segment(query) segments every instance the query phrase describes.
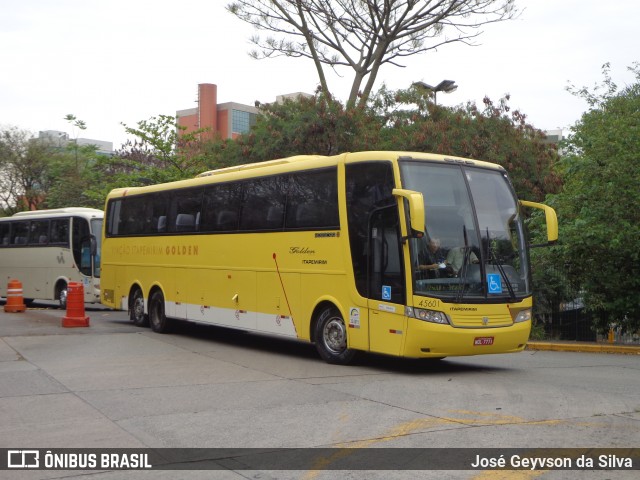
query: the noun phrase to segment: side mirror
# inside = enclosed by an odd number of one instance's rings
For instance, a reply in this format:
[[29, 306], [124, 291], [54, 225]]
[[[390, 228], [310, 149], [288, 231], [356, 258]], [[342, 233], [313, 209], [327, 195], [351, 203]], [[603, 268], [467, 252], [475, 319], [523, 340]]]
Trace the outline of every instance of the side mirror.
[[422, 193], [416, 191], [401, 189], [393, 189], [392, 193], [394, 196], [403, 198], [408, 201], [409, 209], [409, 214], [411, 225], [412, 234], [415, 236], [420, 236], [424, 235], [425, 229], [425, 214], [424, 199]]
[[545, 214], [547, 233], [548, 245], [551, 245], [557, 242], [558, 238], [558, 224], [557, 217], [556, 213], [554, 209], [546, 205], [540, 203], [521, 200], [519, 202], [521, 206], [528, 207], [543, 210]]

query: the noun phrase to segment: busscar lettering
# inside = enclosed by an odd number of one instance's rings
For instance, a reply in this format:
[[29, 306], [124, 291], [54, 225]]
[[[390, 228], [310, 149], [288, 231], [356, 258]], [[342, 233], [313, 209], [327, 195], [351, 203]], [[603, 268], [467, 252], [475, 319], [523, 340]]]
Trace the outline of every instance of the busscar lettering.
[[115, 255], [130, 256], [195, 256], [199, 255], [199, 245], [169, 245], [165, 247], [154, 245], [122, 245], [113, 248]]
[[291, 254], [316, 254], [315, 250], [311, 249], [307, 247], [303, 247], [293, 246], [294, 247], [290, 247], [289, 252]]
[[186, 256], [199, 255], [199, 247], [196, 245], [177, 245], [172, 246], [167, 246], [164, 253], [168, 256]]
[[[315, 255], [316, 251], [308, 247], [293, 246], [289, 248], [289, 254], [296, 255]], [[301, 262], [305, 265], [327, 265], [329, 260], [324, 259], [302, 259]]]

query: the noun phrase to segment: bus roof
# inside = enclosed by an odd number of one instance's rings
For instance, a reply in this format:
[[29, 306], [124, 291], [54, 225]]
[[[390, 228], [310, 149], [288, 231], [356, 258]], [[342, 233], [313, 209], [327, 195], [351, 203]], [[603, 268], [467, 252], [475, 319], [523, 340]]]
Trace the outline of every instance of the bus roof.
[[108, 198], [125, 196], [133, 194], [147, 193], [166, 190], [168, 188], [184, 188], [208, 184], [214, 182], [222, 182], [297, 171], [334, 166], [340, 163], [352, 163], [379, 160], [395, 161], [399, 159], [408, 159], [472, 165], [497, 170], [505, 170], [501, 166], [496, 164], [467, 158], [419, 152], [385, 151], [364, 151], [362, 152], [345, 153], [333, 156], [309, 155], [301, 155], [261, 162], [233, 166], [204, 172], [193, 178], [166, 183], [146, 186], [113, 189], [109, 194]]
[[90, 217], [102, 218], [104, 215], [103, 211], [97, 209], [81, 207], [68, 207], [64, 208], [40, 210], [18, 212], [10, 217], [6, 217], [0, 220], [3, 220], [15, 218], [44, 218], [75, 215]]

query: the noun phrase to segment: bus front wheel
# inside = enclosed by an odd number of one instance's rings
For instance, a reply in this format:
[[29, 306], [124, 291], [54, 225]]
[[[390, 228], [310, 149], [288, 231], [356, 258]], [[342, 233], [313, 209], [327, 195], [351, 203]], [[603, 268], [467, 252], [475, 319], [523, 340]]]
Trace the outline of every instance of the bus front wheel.
[[157, 333], [166, 333], [169, 331], [170, 323], [165, 314], [165, 306], [164, 297], [161, 291], [157, 290], [151, 294], [149, 302], [149, 322], [152, 330]]
[[139, 288], [136, 288], [133, 293], [133, 294], [130, 306], [130, 319], [133, 324], [140, 327], [146, 327], [148, 324], [148, 318], [144, 311], [144, 298], [142, 292]]
[[66, 309], [67, 307], [68, 288], [67, 283], [62, 282], [58, 286], [58, 291], [56, 296], [59, 302], [59, 307], [62, 309]]
[[315, 328], [315, 343], [317, 351], [320, 355], [327, 363], [345, 365], [349, 363], [355, 355], [355, 351], [347, 348], [347, 329], [343, 318], [339, 311], [333, 306], [327, 306], [319, 313]]

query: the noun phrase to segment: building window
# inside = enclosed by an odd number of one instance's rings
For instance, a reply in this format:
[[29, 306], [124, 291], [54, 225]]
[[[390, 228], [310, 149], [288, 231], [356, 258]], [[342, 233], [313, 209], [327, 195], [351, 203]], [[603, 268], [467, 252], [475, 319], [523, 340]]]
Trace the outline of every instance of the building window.
[[232, 133], [245, 133], [249, 132], [251, 127], [255, 124], [256, 120], [256, 114], [239, 110], [232, 109]]

